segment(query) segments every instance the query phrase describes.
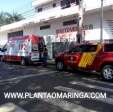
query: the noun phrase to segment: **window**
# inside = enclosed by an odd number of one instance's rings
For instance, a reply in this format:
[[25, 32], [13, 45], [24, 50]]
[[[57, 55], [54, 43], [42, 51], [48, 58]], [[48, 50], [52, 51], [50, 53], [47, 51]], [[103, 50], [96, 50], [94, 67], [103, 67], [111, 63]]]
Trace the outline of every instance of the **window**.
[[84, 52], [95, 52], [97, 49], [97, 45], [81, 45], [80, 47], [83, 53]]
[[53, 8], [56, 7], [56, 3], [53, 3]]
[[14, 32], [8, 33], [8, 38], [18, 36], [23, 36], [23, 31], [16, 31], [18, 32]]
[[76, 5], [79, 5], [81, 1], [82, 0], [76, 0]]
[[71, 47], [69, 51], [70, 53], [75, 52], [81, 52], [81, 48], [78, 46], [76, 46], [72, 48]]
[[38, 12], [42, 12], [42, 8], [38, 8]]
[[50, 25], [46, 25], [44, 26], [40, 26], [40, 30], [50, 29]]
[[61, 3], [61, 8], [64, 9], [70, 7], [70, 0], [62, 0]]
[[63, 22], [63, 26], [71, 25], [76, 24], [77, 24], [77, 21], [75, 20], [71, 20]]
[[62, 0], [61, 3], [61, 7], [62, 9], [70, 7], [72, 3], [76, 3], [74, 4], [79, 5], [81, 1], [82, 0]]
[[76, 46], [70, 49], [69, 51], [72, 52], [96, 52], [97, 48], [97, 45], [79, 45], [81, 46]]
[[70, 0], [70, 3], [75, 3], [76, 0]]
[[8, 46], [9, 45], [5, 44], [2, 49], [2, 53], [3, 52], [7, 51]]
[[113, 44], [106, 44], [104, 47], [104, 51], [107, 52], [113, 52]]
[[32, 51], [38, 51], [38, 44], [32, 44]]

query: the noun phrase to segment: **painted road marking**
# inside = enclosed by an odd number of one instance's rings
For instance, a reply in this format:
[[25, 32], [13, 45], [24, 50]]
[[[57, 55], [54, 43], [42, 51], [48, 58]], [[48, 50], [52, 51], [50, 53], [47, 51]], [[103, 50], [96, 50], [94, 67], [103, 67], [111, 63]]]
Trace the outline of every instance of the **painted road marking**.
[[81, 82], [71, 81], [70, 84], [77, 85], [89, 88], [96, 89], [108, 92], [113, 92], [113, 89], [102, 87], [95, 85], [89, 84], [85, 84], [87, 83]]
[[[76, 89], [75, 89], [62, 86], [57, 86], [53, 88], [56, 90], [58, 90], [66, 92], [70, 92], [75, 93], [73, 92], [78, 93], [84, 92]], [[103, 98], [93, 99], [91, 100], [96, 100], [109, 104], [113, 105], [113, 99], [111, 98], [110, 98], [106, 97], [108, 98]]]
[[20, 80], [33, 77], [45, 75], [49, 74], [58, 73], [57, 71], [51, 71], [49, 72], [50, 71], [46, 72], [37, 74], [39, 73], [35, 74], [33, 74], [21, 76], [16, 77], [8, 79], [2, 80], [0, 80], [0, 83], [9, 81]]
[[7, 103], [0, 106], [0, 112], [28, 112], [18, 106], [14, 105], [16, 104], [11, 103]]
[[97, 112], [95, 110], [91, 110], [79, 105], [63, 100], [59, 99], [43, 99], [43, 101], [44, 101], [51, 104], [55, 106], [57, 106], [64, 110], [71, 112]]
[[84, 80], [91, 82], [95, 82], [101, 84], [108, 85], [109, 86], [113, 86], [113, 83], [111, 83], [100, 81], [93, 79], [85, 78], [81, 78]]

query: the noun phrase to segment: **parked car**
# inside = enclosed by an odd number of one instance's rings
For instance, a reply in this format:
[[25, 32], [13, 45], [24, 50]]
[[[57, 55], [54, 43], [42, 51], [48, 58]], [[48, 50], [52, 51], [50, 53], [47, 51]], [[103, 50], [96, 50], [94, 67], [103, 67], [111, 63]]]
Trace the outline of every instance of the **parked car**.
[[77, 45], [72, 48], [68, 51], [61, 53], [57, 54], [56, 58], [55, 59], [56, 65], [56, 69], [60, 71], [61, 71], [67, 68], [68, 67], [69, 67], [82, 70], [89, 71], [93, 71], [101, 73], [102, 78], [103, 78], [110, 81], [111, 80], [113, 80], [113, 43], [94, 44], [88, 43], [90, 44], [83, 44]]
[[8, 61], [20, 62], [23, 65], [34, 63], [42, 61], [44, 41], [43, 37], [38, 36], [34, 35], [28, 35], [24, 36], [20, 36], [14, 37], [9, 38], [8, 42], [7, 43], [3, 48], [4, 54], [2, 58], [2, 60], [7, 62]]

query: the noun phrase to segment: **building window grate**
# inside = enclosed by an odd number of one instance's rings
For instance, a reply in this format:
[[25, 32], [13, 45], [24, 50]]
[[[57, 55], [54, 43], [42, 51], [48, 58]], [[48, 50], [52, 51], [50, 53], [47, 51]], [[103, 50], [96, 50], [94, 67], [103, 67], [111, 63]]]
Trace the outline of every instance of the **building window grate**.
[[63, 26], [71, 25], [76, 24], [77, 24], [77, 21], [75, 20], [71, 20], [63, 22]]
[[61, 8], [64, 9], [70, 7], [70, 1], [68, 0], [62, 0], [61, 3]]
[[14, 32], [8, 33], [8, 38], [13, 37], [19, 36], [23, 36], [23, 31], [16, 31], [18, 32]]
[[50, 29], [50, 25], [43, 25], [45, 26], [40, 26], [40, 30]]

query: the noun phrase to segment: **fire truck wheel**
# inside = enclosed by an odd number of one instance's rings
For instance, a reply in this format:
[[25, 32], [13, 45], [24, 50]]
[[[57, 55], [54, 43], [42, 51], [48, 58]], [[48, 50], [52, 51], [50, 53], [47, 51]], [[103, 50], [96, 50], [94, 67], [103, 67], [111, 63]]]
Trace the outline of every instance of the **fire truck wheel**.
[[1, 62], [3, 62], [3, 56], [1, 56], [0, 59]]
[[56, 61], [56, 69], [59, 71], [63, 71], [65, 67], [64, 68], [64, 63], [62, 61], [58, 61], [57, 63]]
[[101, 72], [103, 80], [104, 79], [108, 81], [112, 81], [113, 79], [113, 66], [111, 65], [106, 65], [102, 68]]
[[23, 57], [21, 60], [21, 65], [26, 65], [26, 61]]
[[0, 60], [2, 63], [2, 56], [0, 56]]

